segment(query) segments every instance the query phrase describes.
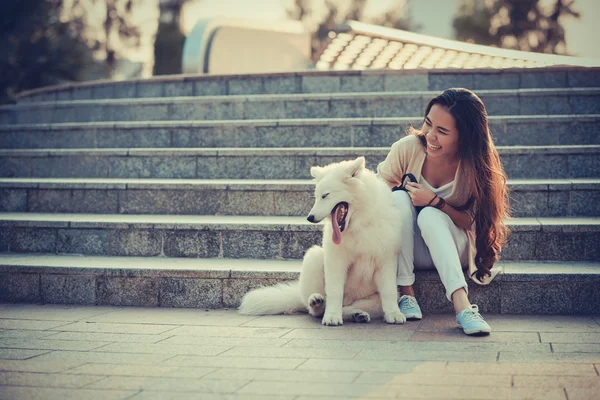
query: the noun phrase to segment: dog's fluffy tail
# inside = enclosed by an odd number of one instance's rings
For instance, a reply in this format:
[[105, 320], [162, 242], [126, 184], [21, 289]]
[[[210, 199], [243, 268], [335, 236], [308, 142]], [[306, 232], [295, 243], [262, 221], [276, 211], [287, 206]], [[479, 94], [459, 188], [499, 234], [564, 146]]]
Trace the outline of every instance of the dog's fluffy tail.
[[298, 311], [306, 311], [306, 308], [302, 301], [299, 286], [299, 281], [288, 283], [281, 283], [274, 286], [258, 288], [249, 292], [243, 297], [239, 310], [240, 314], [251, 315], [272, 315], [286, 313], [292, 313]]

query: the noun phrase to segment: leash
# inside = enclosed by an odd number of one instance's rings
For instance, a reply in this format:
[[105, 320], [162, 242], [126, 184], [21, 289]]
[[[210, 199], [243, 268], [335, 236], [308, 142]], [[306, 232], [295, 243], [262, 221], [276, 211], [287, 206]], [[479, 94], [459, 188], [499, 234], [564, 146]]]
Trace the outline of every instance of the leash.
[[[401, 184], [392, 188], [392, 192], [400, 190], [403, 191], [408, 192], [406, 188], [406, 178], [407, 180], [407, 177], [409, 182], [418, 183], [418, 182], [415, 176], [411, 173], [407, 173], [402, 176], [401, 180]], [[415, 206], [415, 207], [417, 214], [425, 207], [422, 206]]]

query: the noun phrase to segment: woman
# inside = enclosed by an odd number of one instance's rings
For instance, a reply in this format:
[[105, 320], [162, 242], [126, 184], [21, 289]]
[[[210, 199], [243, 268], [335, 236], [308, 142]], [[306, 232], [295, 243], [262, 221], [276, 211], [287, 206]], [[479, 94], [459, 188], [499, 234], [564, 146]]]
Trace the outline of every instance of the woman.
[[509, 233], [502, 219], [508, 216], [508, 199], [505, 174], [490, 134], [485, 107], [482, 101], [470, 90], [459, 88], [447, 90], [430, 101], [426, 109], [424, 122], [420, 131], [410, 128], [409, 135], [394, 143], [388, 156], [377, 168], [378, 174], [386, 180], [391, 187], [402, 185], [401, 178], [408, 173], [413, 174], [418, 183], [405, 183], [405, 190], [393, 191], [396, 204], [402, 211], [402, 243], [398, 262], [397, 281], [400, 297], [400, 308], [407, 318], [421, 319], [422, 315], [412, 286], [415, 280], [414, 268], [436, 268], [445, 287], [447, 297], [454, 305], [457, 324], [467, 334], [489, 334], [491, 329], [481, 316], [476, 305], [471, 305], [468, 298], [468, 287], [462, 269], [463, 264], [468, 266], [468, 276], [479, 285], [489, 284], [498, 271], [493, 266]]

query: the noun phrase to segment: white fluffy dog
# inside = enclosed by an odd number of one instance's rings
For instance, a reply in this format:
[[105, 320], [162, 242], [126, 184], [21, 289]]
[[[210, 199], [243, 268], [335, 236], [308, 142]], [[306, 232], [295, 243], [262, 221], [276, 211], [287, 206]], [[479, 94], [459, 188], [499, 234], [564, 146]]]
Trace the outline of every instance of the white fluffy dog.
[[256, 289], [245, 294], [239, 309], [240, 313], [250, 315], [279, 314], [305, 310], [314, 317], [322, 317], [323, 325], [342, 325], [343, 321], [351, 319], [356, 322], [369, 322], [372, 317], [383, 317], [387, 323], [402, 324], [407, 320], [397, 305], [396, 273], [400, 236], [397, 224], [400, 219], [392, 197], [392, 192], [385, 182], [365, 167], [365, 157], [360, 157], [355, 160], [336, 163], [323, 167], [311, 167], [311, 175], [316, 179], [315, 203], [307, 219], [314, 224], [327, 219], [323, 232], [323, 246], [314, 246], [307, 251], [304, 257], [299, 281]]

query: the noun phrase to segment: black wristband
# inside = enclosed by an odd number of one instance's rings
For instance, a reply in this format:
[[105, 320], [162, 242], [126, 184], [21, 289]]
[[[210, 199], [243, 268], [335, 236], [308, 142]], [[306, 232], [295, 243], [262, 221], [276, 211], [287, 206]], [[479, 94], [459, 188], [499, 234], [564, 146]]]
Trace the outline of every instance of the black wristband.
[[437, 198], [439, 197], [436, 195], [433, 196], [435, 197], [431, 199], [425, 206], [430, 206], [433, 201]]
[[441, 210], [445, 205], [446, 203], [444, 199], [445, 198], [439, 197], [440, 200], [434, 205], [434, 207]]

